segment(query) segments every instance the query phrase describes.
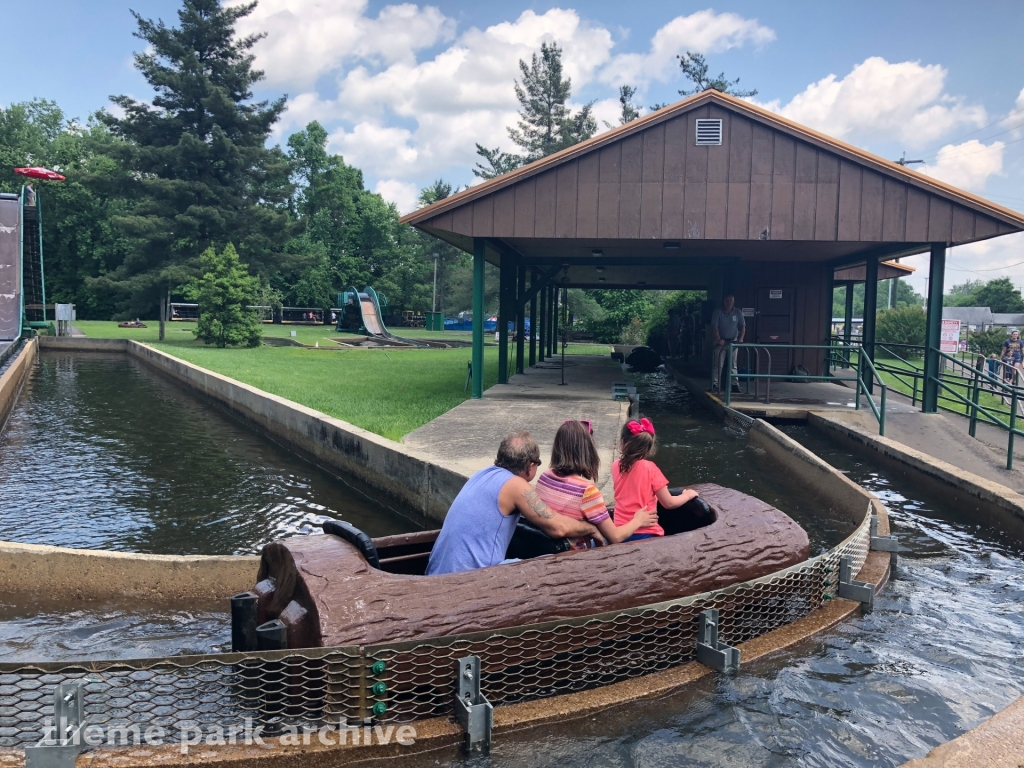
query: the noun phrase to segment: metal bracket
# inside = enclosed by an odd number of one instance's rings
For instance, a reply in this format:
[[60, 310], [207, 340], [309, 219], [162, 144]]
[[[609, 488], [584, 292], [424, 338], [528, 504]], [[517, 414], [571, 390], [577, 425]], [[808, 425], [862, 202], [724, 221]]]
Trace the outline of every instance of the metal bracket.
[[890, 552], [890, 568], [895, 569], [897, 562], [897, 555], [899, 547], [897, 538], [891, 535], [887, 536], [878, 536], [877, 532], [878, 528], [878, 520], [877, 515], [872, 515], [870, 525], [870, 543], [869, 547], [871, 551]]
[[852, 580], [852, 558], [849, 554], [840, 559], [840, 572], [838, 588], [838, 597], [861, 602], [863, 614], [873, 611], [873, 600], [875, 592], [875, 586], [871, 583]]
[[698, 640], [696, 650], [696, 657], [697, 661], [720, 672], [735, 674], [739, 671], [741, 651], [718, 640], [719, 616], [719, 609], [710, 608], [700, 612], [699, 619]]
[[25, 768], [74, 768], [77, 756], [91, 747], [83, 742], [85, 685], [90, 681], [85, 678], [76, 681], [59, 683], [54, 689], [54, 723], [36, 745], [26, 745], [25, 750]]
[[493, 707], [480, 692], [480, 660], [478, 656], [470, 656], [458, 660], [456, 667], [456, 693], [454, 705], [456, 721], [460, 724], [465, 732], [464, 748], [468, 753], [479, 752], [488, 753], [490, 748], [493, 719]]

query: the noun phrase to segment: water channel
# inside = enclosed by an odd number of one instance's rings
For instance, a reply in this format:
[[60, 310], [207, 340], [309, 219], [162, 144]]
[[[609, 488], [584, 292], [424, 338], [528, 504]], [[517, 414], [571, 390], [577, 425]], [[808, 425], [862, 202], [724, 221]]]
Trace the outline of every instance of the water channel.
[[[159, 554], [256, 554], [268, 540], [313, 531], [325, 517], [345, 519], [374, 536], [423, 529], [424, 521], [380, 502], [356, 481], [328, 473], [299, 458], [126, 355], [42, 352], [0, 437], [0, 539], [26, 543]], [[12, 600], [0, 595], [0, 657], [2, 661], [205, 653], [223, 648], [229, 641], [223, 602], [191, 608], [82, 603], [53, 595], [44, 602]]]
[[[1019, 665], [1024, 647], [1024, 543], [974, 523], [929, 494], [864, 463], [803, 427], [789, 426], [783, 430], [884, 500], [902, 545], [898, 575], [876, 601], [876, 610], [775, 656], [744, 666], [739, 677], [711, 677], [675, 696], [614, 709], [593, 718], [498, 738], [488, 761], [465, 761], [452, 752], [413, 759], [415, 765], [562, 766], [894, 766], [954, 737], [1007, 705], [1024, 691]], [[0, 498], [4, 499], [1, 539], [154, 552], [253, 553], [267, 539], [312, 529], [323, 515], [343, 517], [374, 535], [419, 528], [423, 523], [378, 504], [342, 479], [317, 470], [125, 357], [43, 355], [0, 441]], [[228, 640], [222, 606], [168, 607], [61, 603], [15, 604], [0, 597], [0, 660], [144, 656], [223, 650]], [[808, 530], [814, 553], [832, 546], [848, 534], [849, 526], [822, 518], [823, 500], [783, 475], [737, 432], [709, 418], [685, 391], [659, 374], [637, 377], [645, 411], [656, 423], [661, 446], [656, 460], [675, 484], [715, 481], [752, 494], [786, 511]]]

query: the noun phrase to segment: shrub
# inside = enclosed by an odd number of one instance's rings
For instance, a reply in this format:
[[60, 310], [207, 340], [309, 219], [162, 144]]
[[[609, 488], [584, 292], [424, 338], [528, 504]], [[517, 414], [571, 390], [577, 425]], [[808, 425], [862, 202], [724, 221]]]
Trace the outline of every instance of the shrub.
[[258, 278], [248, 274], [247, 265], [241, 263], [233, 245], [229, 243], [219, 255], [213, 247], [208, 248], [201, 256], [202, 275], [189, 285], [188, 292], [199, 302], [200, 316], [195, 333], [196, 338], [207, 344], [214, 344], [219, 347], [234, 346], [256, 347], [261, 343], [262, 329], [256, 312], [247, 308], [254, 303], [260, 286]]
[[[926, 335], [926, 314], [922, 307], [915, 306], [906, 306], [898, 308], [880, 311], [877, 315], [876, 324], [876, 344], [899, 344], [919, 346], [924, 346]], [[908, 356], [909, 350], [894, 349], [894, 353], [902, 357]], [[883, 350], [878, 350], [879, 357], [885, 354]]]
[[1008, 336], [1006, 328], [994, 327], [984, 331], [979, 331], [969, 334], [967, 342], [968, 349], [973, 352], [981, 354], [987, 357], [991, 354], [1000, 355], [1003, 344]]

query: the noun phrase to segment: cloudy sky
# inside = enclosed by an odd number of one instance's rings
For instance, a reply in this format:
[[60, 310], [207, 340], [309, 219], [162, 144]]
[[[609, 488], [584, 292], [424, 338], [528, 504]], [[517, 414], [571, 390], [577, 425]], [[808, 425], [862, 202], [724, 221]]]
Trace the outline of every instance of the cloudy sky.
[[[363, 0], [262, 0], [241, 31], [268, 33], [256, 49], [257, 63], [268, 75], [259, 96], [289, 95], [289, 105], [275, 142], [316, 118], [330, 131], [330, 148], [364, 170], [368, 185], [408, 212], [421, 187], [440, 177], [460, 185], [473, 182], [474, 143], [511, 150], [505, 129], [515, 121], [517, 105], [513, 89], [518, 63], [546, 40], [561, 44], [576, 103], [593, 102], [600, 121], [616, 122], [619, 83], [637, 86], [641, 104], [676, 101], [683, 86], [675, 56], [687, 50], [705, 53], [714, 68], [759, 91], [755, 101], [792, 119], [891, 159], [902, 156], [926, 161], [914, 168], [1018, 210], [1024, 210], [1024, 12], [1020, 2], [925, 2], [735, 2], [717, 5], [641, 0], [637, 2], [443, 2], [390, 4]], [[129, 10], [175, 23], [177, 0], [105, 0], [94, 4], [57, 0], [48, 3], [8, 5], [4, 13], [10, 29], [34, 29], [45, 16], [46, 44], [36, 36], [7, 36], [8, 75], [0, 84], [0, 106], [35, 97], [55, 99], [69, 114], [85, 118], [119, 92], [148, 99], [149, 89], [132, 68], [131, 54], [140, 47]], [[1024, 287], [1024, 236], [1012, 236], [955, 250], [949, 257], [947, 284], [1007, 274]], [[916, 257], [915, 288], [923, 290], [928, 257]], [[11, 62], [23, 64], [15, 77]]]

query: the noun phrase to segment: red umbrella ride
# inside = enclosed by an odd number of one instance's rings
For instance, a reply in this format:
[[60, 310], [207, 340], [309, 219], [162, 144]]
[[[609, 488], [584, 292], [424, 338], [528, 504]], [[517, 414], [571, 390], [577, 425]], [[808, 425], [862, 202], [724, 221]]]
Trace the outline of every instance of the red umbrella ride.
[[43, 167], [23, 167], [21, 168], [14, 168], [14, 173], [31, 178], [38, 179], [60, 181], [66, 180], [65, 176]]

